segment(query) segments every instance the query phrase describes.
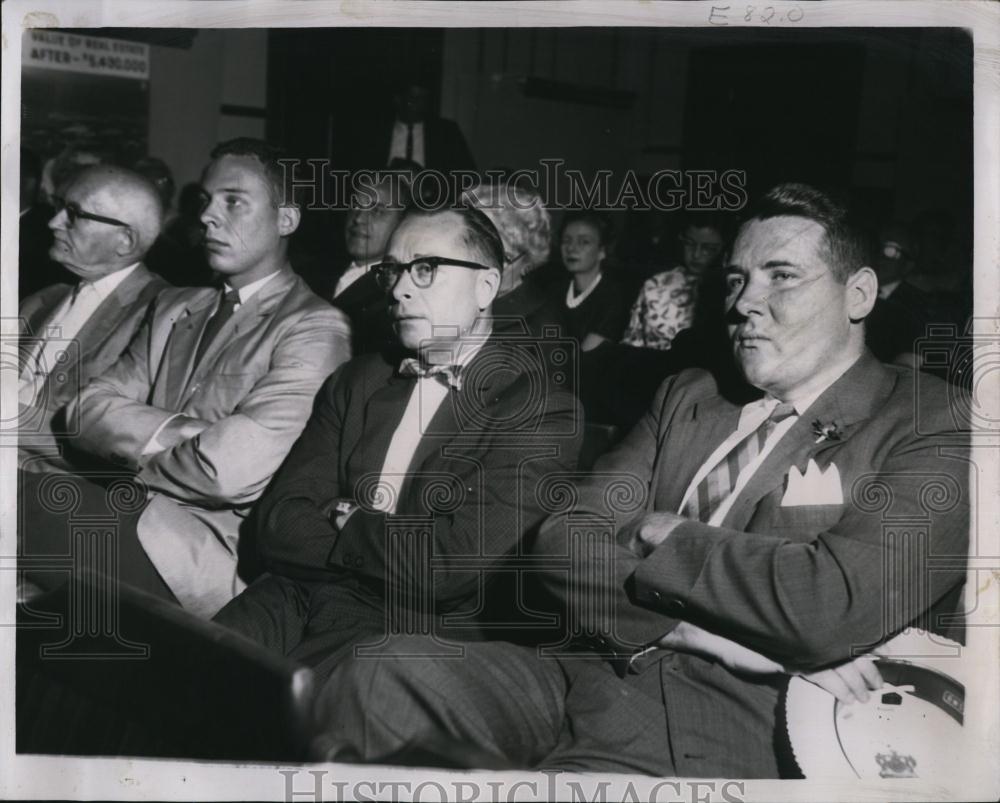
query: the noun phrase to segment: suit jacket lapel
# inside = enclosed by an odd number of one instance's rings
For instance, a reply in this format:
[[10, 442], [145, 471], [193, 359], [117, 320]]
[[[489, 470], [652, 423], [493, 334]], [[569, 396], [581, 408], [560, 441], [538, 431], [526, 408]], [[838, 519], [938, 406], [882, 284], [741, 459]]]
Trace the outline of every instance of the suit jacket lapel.
[[377, 364], [370, 377], [365, 377], [374, 387], [364, 404], [363, 418], [360, 429], [350, 443], [346, 444], [344, 467], [349, 467], [345, 474], [356, 479], [371, 472], [381, 472], [392, 437], [401, 419], [416, 380], [397, 375], [392, 364], [386, 362]]
[[[212, 371], [221, 355], [240, 335], [258, 328], [264, 319], [272, 315], [283, 298], [296, 279], [290, 268], [285, 267], [276, 276], [268, 282], [245, 303], [241, 305], [217, 333], [203, 354], [199, 365], [192, 365], [191, 381], [197, 382]], [[213, 306], [202, 323], [199, 332], [199, 336], [214, 310]]]
[[[762, 498], [783, 484], [791, 466], [796, 465], [800, 471], [804, 470], [809, 460], [849, 439], [861, 423], [869, 418], [891, 391], [893, 382], [892, 374], [867, 351], [857, 361], [800, 416], [763, 462], [739, 495], [724, 519], [723, 526], [741, 530], [745, 528]], [[837, 424], [838, 440], [819, 439], [812, 426], [815, 421]]]
[[[741, 408], [719, 396], [714, 396], [695, 403], [691, 408], [689, 419], [671, 424], [666, 441], [658, 445], [658, 457], [654, 473], [653, 487], [655, 491], [647, 503], [647, 510], [662, 509], [676, 511], [683, 500], [683, 496], [694, 475], [720, 444], [737, 429]], [[678, 470], [678, 465], [687, 466], [691, 471]]]
[[36, 296], [37, 302], [30, 309], [25, 317], [25, 322], [28, 332], [33, 336], [38, 337], [43, 335], [45, 326], [51, 321], [55, 313], [75, 288], [71, 285], [59, 285], [40, 291], [40, 295]]
[[[476, 355], [463, 369], [463, 385], [461, 390], [450, 389], [447, 395], [428, 424], [427, 432], [421, 438], [410, 464], [412, 468], [417, 469], [439, 454], [442, 447], [450, 443], [456, 435], [471, 437], [483, 434], [482, 417], [477, 415], [475, 424], [468, 420], [470, 415], [474, 415], [496, 403], [498, 394], [516, 378], [506, 372], [496, 371], [482, 371], [478, 369], [484, 359], [498, 365], [504, 360], [503, 349], [491, 336]], [[507, 383], [500, 381], [501, 376], [509, 377]]]
[[372, 304], [382, 300], [385, 296], [379, 288], [373, 274], [369, 271], [355, 281], [331, 302], [336, 306], [350, 315], [357, 314]]
[[213, 288], [204, 288], [194, 292], [181, 315], [174, 324], [168, 347], [166, 372], [167, 380], [165, 391], [171, 409], [179, 409], [181, 399], [185, 398], [191, 376], [197, 344], [208, 320], [215, 311], [218, 298], [218, 290]]
[[125, 278], [99, 306], [80, 331], [78, 337], [81, 344], [81, 361], [85, 361], [98, 350], [121, 323], [119, 316], [120, 311], [134, 302], [148, 282], [155, 278], [141, 263], [129, 276]]

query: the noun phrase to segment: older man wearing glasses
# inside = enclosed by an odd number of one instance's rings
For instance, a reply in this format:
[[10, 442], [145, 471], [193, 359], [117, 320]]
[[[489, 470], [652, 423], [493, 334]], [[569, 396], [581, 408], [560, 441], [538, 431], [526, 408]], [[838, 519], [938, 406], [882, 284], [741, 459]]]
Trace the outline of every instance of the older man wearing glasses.
[[[399, 635], [424, 634], [441, 650], [455, 652], [454, 640], [481, 637], [511, 620], [498, 604], [515, 606], [519, 599], [512, 591], [500, 590], [505, 567], [511, 577], [525, 537], [534, 531], [545, 514], [538, 488], [546, 476], [576, 467], [582, 424], [574, 396], [546, 385], [546, 371], [535, 343], [494, 333], [491, 308], [501, 282], [504, 249], [494, 225], [476, 208], [408, 213], [391, 236], [384, 260], [371, 269], [386, 293], [398, 345], [397, 353], [359, 355], [340, 369], [320, 390], [312, 417], [258, 507], [258, 543], [269, 571], [220, 612], [215, 620], [313, 667], [322, 679], [352, 649], [373, 649]], [[454, 624], [445, 630], [442, 616]]]
[[105, 372], [120, 356], [139, 327], [148, 303], [167, 284], [148, 270], [142, 260], [161, 231], [164, 212], [154, 186], [139, 175], [121, 168], [104, 165], [86, 168], [66, 186], [49, 225], [54, 239], [48, 255], [79, 278], [79, 284], [56, 284], [32, 294], [20, 304], [19, 381], [19, 464], [30, 472], [47, 472], [68, 467], [59, 450], [57, 435], [75, 429], [75, 424], [60, 415], [65, 406], [90, 379]]
[[[201, 180], [207, 260], [221, 280], [218, 288], [170, 288], [157, 297], [126, 351], [108, 369], [92, 379], [67, 406], [67, 414], [80, 422], [70, 442], [81, 464], [93, 465], [64, 496], [79, 496], [76, 517], [101, 515], [115, 522], [107, 541], [73, 556], [102, 574], [180, 604], [191, 612], [208, 619], [244, 588], [252, 566], [240, 564], [239, 538], [251, 508], [301, 432], [319, 386], [350, 354], [347, 317], [313, 294], [287, 263], [288, 241], [298, 226], [299, 211], [285, 181], [278, 150], [259, 140], [237, 139], [217, 145]], [[55, 517], [50, 487], [39, 486], [33, 496], [43, 502], [22, 538], [23, 555], [36, 557], [38, 562], [70, 552], [67, 516]], [[52, 580], [28, 571], [29, 580], [44, 588]], [[111, 218], [111, 210], [86, 210]], [[77, 227], [84, 222], [76, 209]]]

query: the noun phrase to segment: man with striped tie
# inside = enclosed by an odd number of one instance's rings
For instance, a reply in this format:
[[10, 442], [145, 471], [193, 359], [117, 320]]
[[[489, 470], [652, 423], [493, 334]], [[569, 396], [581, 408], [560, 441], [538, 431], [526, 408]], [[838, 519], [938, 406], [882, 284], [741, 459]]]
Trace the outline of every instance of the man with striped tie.
[[914, 622], [940, 631], [940, 614], [954, 612], [959, 602], [968, 542], [967, 429], [943, 382], [917, 381], [910, 369], [879, 363], [864, 346], [864, 323], [879, 289], [864, 244], [843, 207], [812, 187], [787, 183], [764, 196], [739, 233], [727, 271], [727, 323], [735, 360], [746, 382], [747, 397], [727, 398], [713, 376], [701, 369], [684, 372], [664, 382], [647, 414], [616, 448], [599, 460], [573, 500], [543, 524], [534, 552], [552, 566], [545, 583], [566, 605], [569, 642], [586, 644], [586, 655], [571, 658], [492, 642], [467, 651], [463, 661], [407, 661], [405, 643], [379, 662], [355, 660], [334, 673], [321, 695], [324, 755], [382, 759], [419, 745], [473, 745], [495, 757], [494, 765], [706, 777], [777, 777], [796, 773], [782, 745], [781, 698], [790, 673], [803, 674], [844, 701], [863, 699], [882, 682], [873, 660], [855, 651], [869, 651]]

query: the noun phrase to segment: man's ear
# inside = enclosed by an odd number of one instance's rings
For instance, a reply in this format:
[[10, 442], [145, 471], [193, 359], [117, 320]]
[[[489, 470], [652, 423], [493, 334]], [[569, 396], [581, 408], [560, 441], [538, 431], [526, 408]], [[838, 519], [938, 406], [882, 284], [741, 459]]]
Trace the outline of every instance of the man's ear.
[[875, 272], [869, 267], [863, 267], [850, 276], [847, 281], [847, 298], [849, 319], [853, 322], [863, 320], [871, 311], [876, 301], [878, 293], [878, 282]]
[[476, 271], [477, 275], [476, 292], [477, 307], [481, 310], [483, 310], [490, 306], [498, 293], [501, 281], [501, 273], [498, 269], [490, 268], [490, 269]]
[[118, 243], [115, 252], [117, 256], [122, 257], [128, 256], [136, 252], [139, 247], [139, 233], [130, 226], [128, 227], [120, 227], [118, 232], [119, 236]]
[[301, 217], [301, 212], [297, 206], [278, 206], [278, 231], [281, 236], [289, 236], [298, 228]]

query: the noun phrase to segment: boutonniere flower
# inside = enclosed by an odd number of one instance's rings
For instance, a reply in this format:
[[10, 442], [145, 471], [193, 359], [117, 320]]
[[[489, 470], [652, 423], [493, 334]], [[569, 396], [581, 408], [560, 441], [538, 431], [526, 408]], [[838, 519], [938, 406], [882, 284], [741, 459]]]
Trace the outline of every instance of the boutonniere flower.
[[816, 419], [812, 424], [812, 428], [813, 434], [817, 436], [816, 444], [826, 441], [839, 441], [843, 437], [837, 422], [823, 423]]

